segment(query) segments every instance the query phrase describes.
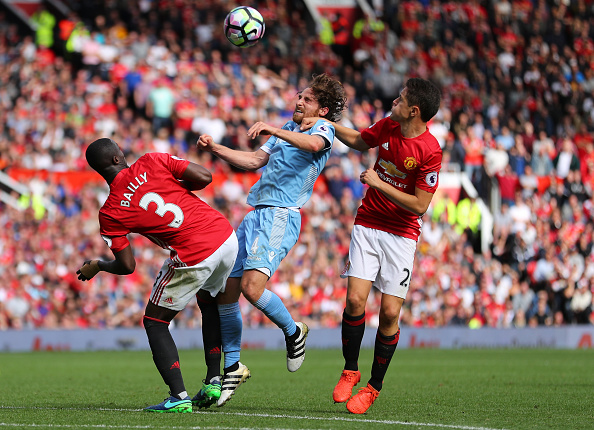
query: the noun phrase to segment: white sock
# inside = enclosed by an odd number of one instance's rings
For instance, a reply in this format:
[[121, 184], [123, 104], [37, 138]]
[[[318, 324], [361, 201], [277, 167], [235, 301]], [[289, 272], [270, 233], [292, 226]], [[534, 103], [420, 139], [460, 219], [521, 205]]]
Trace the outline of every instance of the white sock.
[[187, 397], [188, 397], [188, 395], [186, 391], [184, 391], [182, 392], [177, 395], [178, 398], [183, 400], [184, 399]]

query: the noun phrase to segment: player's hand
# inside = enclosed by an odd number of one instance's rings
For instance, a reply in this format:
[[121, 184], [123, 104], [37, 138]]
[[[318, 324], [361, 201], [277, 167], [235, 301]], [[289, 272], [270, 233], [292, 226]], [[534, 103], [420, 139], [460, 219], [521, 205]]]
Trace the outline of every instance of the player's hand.
[[313, 127], [315, 124], [319, 119], [318, 117], [306, 117], [308, 118], [303, 118], [303, 119], [300, 125], [300, 130], [303, 131], [307, 130]]
[[77, 271], [78, 279], [82, 281], [86, 281], [92, 279], [100, 270], [98, 263], [99, 260], [88, 260], [84, 262], [82, 267]]
[[366, 184], [372, 188], [379, 188], [383, 183], [374, 169], [370, 168], [362, 172], [360, 176], [360, 181], [364, 184]]
[[257, 122], [248, 130], [247, 135], [252, 139], [260, 135], [273, 135], [277, 128], [269, 125], [263, 122]]
[[200, 150], [206, 151], [210, 152], [211, 151], [213, 146], [214, 146], [214, 141], [212, 137], [210, 135], [204, 134], [205, 135], [200, 135], [197, 141], [197, 148]]

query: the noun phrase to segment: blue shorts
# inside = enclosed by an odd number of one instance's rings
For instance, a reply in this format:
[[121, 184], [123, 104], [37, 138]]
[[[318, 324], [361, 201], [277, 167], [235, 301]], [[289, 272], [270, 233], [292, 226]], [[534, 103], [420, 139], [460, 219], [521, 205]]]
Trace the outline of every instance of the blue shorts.
[[265, 207], [263, 208], [255, 209], [246, 215], [236, 232], [239, 245], [238, 255], [230, 277], [241, 277], [244, 270], [259, 270], [270, 277], [277, 269], [281, 262], [298, 240], [301, 226], [301, 215], [298, 211], [285, 208], [273, 207]]

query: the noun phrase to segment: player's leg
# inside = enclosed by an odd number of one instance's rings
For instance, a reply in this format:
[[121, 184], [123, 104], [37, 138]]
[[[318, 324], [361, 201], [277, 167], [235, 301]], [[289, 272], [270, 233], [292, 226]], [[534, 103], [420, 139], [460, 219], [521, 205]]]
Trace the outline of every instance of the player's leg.
[[[179, 266], [170, 259], [165, 261], [153, 286], [146, 312], [145, 323], [149, 319], [147, 334], [155, 362], [165, 381], [170, 386], [172, 397], [159, 404], [146, 409], [161, 412], [181, 412], [180, 407], [175, 406], [175, 398], [182, 398], [183, 402], [188, 401], [187, 410], [183, 411], [192, 412], [192, 399], [188, 396], [183, 386], [177, 349], [168, 328], [168, 324], [175, 315], [197, 296], [199, 290], [204, 289], [200, 296], [204, 301], [209, 295], [214, 298], [223, 288], [233, 266], [237, 252], [237, 240], [234, 232], [228, 239], [210, 256], [194, 266]], [[173, 358], [177, 358], [172, 364], [168, 364]], [[207, 341], [216, 343], [216, 339]]]
[[196, 296], [197, 302], [201, 311], [202, 319], [202, 332], [205, 360], [207, 367], [207, 373], [202, 386], [198, 393], [192, 399], [192, 404], [201, 408], [208, 408], [220, 398], [222, 385], [221, 380], [220, 368], [221, 356], [221, 337], [220, 322], [216, 298], [212, 297], [206, 290], [199, 290]]
[[241, 277], [229, 277], [226, 284], [226, 291], [217, 295], [218, 308], [221, 324], [222, 343], [224, 355], [224, 370], [221, 395], [217, 402], [217, 406], [223, 406], [235, 392], [237, 388], [251, 376], [249, 369], [243, 364], [240, 361], [242, 329], [242, 318], [238, 301], [241, 291], [240, 283]]
[[238, 228], [236, 233], [237, 243], [237, 250], [232, 270], [225, 282], [225, 289], [217, 294], [217, 300], [218, 310], [221, 326], [222, 347], [224, 355], [224, 367], [227, 372], [231, 367], [235, 368], [240, 359], [242, 328], [242, 318], [238, 302], [241, 292], [241, 281], [244, 265], [247, 255], [246, 228], [251, 224], [251, 212], [244, 219]]
[[358, 367], [358, 361], [361, 344], [365, 330], [365, 309], [367, 301], [373, 282], [376, 278], [380, 267], [380, 257], [376, 250], [376, 230], [355, 225], [352, 232], [349, 250], [349, 260], [341, 277], [348, 277], [346, 305], [343, 314], [341, 330], [343, 356], [345, 363], [341, 376], [333, 392], [333, 401], [338, 402], [345, 402], [349, 400], [352, 394], [352, 389], [359, 383], [361, 376]]
[[266, 289], [266, 284], [269, 278], [270, 269], [267, 269], [267, 273], [263, 273], [262, 269], [254, 269], [250, 270], [246, 270], [243, 275], [241, 285], [241, 289], [244, 295], [255, 307], [261, 311], [282, 330], [285, 336], [291, 336], [295, 334], [298, 329], [292, 317], [279, 296], [270, 290]]
[[339, 380], [333, 392], [333, 400], [336, 402], [345, 402], [349, 400], [352, 394], [352, 389], [359, 383], [361, 376], [358, 366], [358, 361], [361, 345], [365, 330], [365, 309], [368, 296], [372, 286], [372, 281], [349, 276], [347, 290], [346, 305], [343, 314], [341, 329], [342, 345], [342, 349], [343, 357], [345, 362], [343, 371]]
[[256, 308], [260, 310], [274, 323], [284, 332], [287, 351], [287, 367], [290, 372], [294, 372], [298, 370], [304, 361], [305, 355], [305, 343], [309, 330], [306, 324], [302, 322], [295, 322], [290, 313], [278, 295], [270, 290], [265, 288], [266, 283], [269, 277], [265, 274], [258, 270], [245, 270], [242, 280], [242, 290], [244, 295]]
[[371, 373], [371, 377], [366, 387], [361, 388], [357, 394], [351, 398], [347, 404], [347, 409], [352, 413], [361, 414], [366, 412], [378, 396], [382, 388], [383, 380], [398, 343], [400, 331], [398, 327], [398, 321], [400, 312], [404, 299], [386, 294], [382, 294], [382, 296], [378, 330], [376, 336], [374, 348], [374, 356]]
[[376, 245], [380, 258], [380, 270], [374, 285], [382, 294], [378, 330], [376, 336], [374, 350], [374, 360], [372, 366], [371, 376], [366, 387], [360, 389], [358, 393], [349, 400], [346, 407], [350, 412], [360, 414], [366, 412], [378, 396], [382, 388], [383, 380], [398, 343], [400, 334], [398, 323], [401, 308], [408, 291], [416, 248], [416, 241], [410, 239], [380, 231], [376, 231], [377, 237]]
[[299, 369], [304, 360], [305, 354], [305, 343], [308, 332], [308, 326], [301, 322], [295, 322], [290, 313], [278, 295], [265, 288], [268, 280], [276, 270], [282, 260], [297, 241], [301, 224], [301, 218], [299, 213], [286, 208], [267, 208], [252, 211], [252, 227], [247, 231], [246, 238], [249, 246], [241, 284], [242, 293], [254, 306], [260, 310], [284, 332], [287, 349], [287, 367], [289, 371], [293, 372]]
[[300, 228], [300, 214], [288, 209], [271, 207], [262, 209], [256, 209], [246, 216], [245, 243], [246, 255], [241, 283], [241, 290], [245, 298], [262, 312], [284, 332], [285, 336], [294, 335], [297, 330], [296, 324], [280, 298], [274, 293], [266, 288], [267, 281], [274, 273], [282, 260], [297, 241]]
[[242, 329], [243, 327], [241, 314], [238, 301], [241, 293], [241, 277], [229, 277], [226, 283], [226, 288], [224, 293], [220, 293], [217, 297], [217, 303], [219, 316], [220, 320], [222, 343], [224, 355], [224, 368], [227, 370], [238, 363], [240, 360]]
[[[221, 406], [232, 396], [235, 391], [250, 375], [249, 369], [238, 361], [241, 348], [241, 339], [242, 323], [238, 303], [240, 293], [239, 278], [229, 277], [237, 267], [238, 245], [238, 237], [233, 232], [228, 240], [214, 253], [200, 264], [208, 267], [212, 270], [200, 283], [199, 297], [206, 297], [207, 291], [211, 297], [216, 297], [216, 317], [218, 324], [212, 322], [212, 327], [218, 326], [220, 333], [220, 338], [211, 337], [212, 342], [219, 341], [225, 355], [225, 366], [222, 381], [218, 378], [219, 372], [219, 365], [209, 373], [216, 374], [216, 381], [210, 380], [205, 380], [203, 387], [192, 400], [198, 407], [208, 407], [216, 401], [217, 405]], [[214, 311], [211, 318], [215, 318]]]
[[382, 388], [383, 380], [398, 343], [400, 332], [398, 324], [400, 312], [404, 301], [402, 298], [386, 294], [382, 294], [379, 318], [379, 325], [376, 336], [374, 350], [374, 360], [372, 365], [371, 378], [368, 383], [379, 392]]
[[205, 360], [207, 368], [206, 380], [209, 381], [213, 378], [220, 377], [221, 347], [221, 328], [217, 302], [216, 298], [212, 297], [206, 290], [200, 290], [196, 295], [197, 302], [201, 312], [202, 320], [202, 332]]
[[165, 383], [169, 387], [171, 396], [161, 403], [145, 408], [146, 411], [155, 412], [177, 412], [184, 413], [192, 411], [192, 405], [191, 400], [186, 391], [181, 372], [177, 348], [169, 330], [169, 324], [179, 311], [168, 309], [155, 305], [149, 301], [146, 308], [143, 322], [148, 339], [154, 362]]
[[[217, 406], [223, 406], [241, 384], [250, 377], [249, 369], [238, 360], [240, 360], [242, 329], [242, 318], [238, 302], [241, 292], [240, 282], [247, 253], [245, 235], [246, 227], [249, 223], [250, 213], [242, 222], [236, 232], [237, 247], [233, 260], [232, 270], [225, 277], [225, 289], [217, 294], [217, 305], [220, 323], [222, 350], [224, 354], [224, 365], [221, 394], [217, 401]], [[195, 398], [201, 394], [199, 392]]]

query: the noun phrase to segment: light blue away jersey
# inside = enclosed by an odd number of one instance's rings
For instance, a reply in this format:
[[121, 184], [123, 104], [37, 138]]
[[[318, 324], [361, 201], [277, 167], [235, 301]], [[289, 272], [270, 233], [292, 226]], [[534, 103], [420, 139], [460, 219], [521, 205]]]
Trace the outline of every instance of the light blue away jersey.
[[[246, 202], [253, 207], [260, 205], [284, 207], [296, 207], [300, 208], [310, 199], [313, 189], [314, 183], [323, 169], [330, 155], [332, 143], [334, 139], [335, 130], [332, 124], [327, 121], [320, 119], [312, 127], [302, 133], [322, 136], [328, 143], [324, 149], [316, 153], [306, 152], [295, 147], [283, 140], [273, 136], [261, 147], [270, 157], [261, 177], [252, 187]], [[290, 131], [301, 132], [298, 124], [293, 121], [288, 121], [282, 128]]]

